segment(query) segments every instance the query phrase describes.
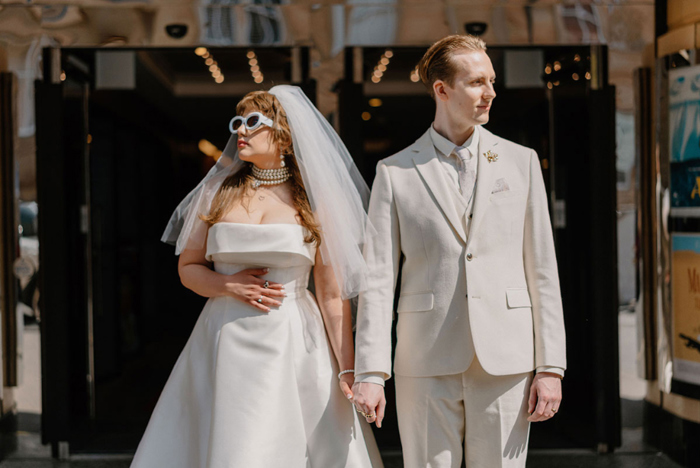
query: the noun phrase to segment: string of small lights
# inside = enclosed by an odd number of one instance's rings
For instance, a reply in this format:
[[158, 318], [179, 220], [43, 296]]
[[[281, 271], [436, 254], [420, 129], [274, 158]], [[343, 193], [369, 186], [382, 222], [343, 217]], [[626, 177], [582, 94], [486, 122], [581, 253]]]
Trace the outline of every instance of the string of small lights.
[[205, 64], [208, 68], [214, 80], [218, 84], [223, 83], [224, 79], [224, 76], [219, 67], [217, 62], [214, 60], [213, 55], [209, 52], [207, 48], [203, 47], [197, 47], [195, 50], [195, 54], [203, 58]]
[[582, 77], [586, 80], [591, 80], [592, 77], [590, 71], [585, 70], [586, 66], [579, 54], [575, 54], [573, 58], [573, 62], [569, 61], [563, 65], [561, 61], [555, 61], [552, 63], [547, 63], [544, 69], [547, 89], [552, 89], [558, 86], [562, 83], [562, 80], [566, 81], [569, 77], [574, 81], [580, 81]]
[[378, 63], [374, 68], [371, 79], [372, 83], [379, 83], [381, 80], [385, 71], [386, 71], [388, 66], [390, 62], [391, 57], [393, 57], [393, 51], [387, 49], [382, 55]]
[[419, 82], [420, 81], [420, 77], [418, 69], [418, 65], [416, 65], [416, 66], [410, 73], [410, 80], [415, 83]]
[[261, 71], [259, 63], [256, 55], [253, 50], [249, 50], [246, 55], [248, 59], [249, 64], [251, 73], [255, 83], [259, 84], [263, 82], [264, 77]]

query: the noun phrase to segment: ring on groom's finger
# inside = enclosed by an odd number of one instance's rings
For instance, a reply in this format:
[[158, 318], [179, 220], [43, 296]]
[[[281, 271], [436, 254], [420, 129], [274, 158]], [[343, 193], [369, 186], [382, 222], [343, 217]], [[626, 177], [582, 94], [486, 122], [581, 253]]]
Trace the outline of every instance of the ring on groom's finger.
[[366, 418], [371, 418], [375, 416], [374, 413], [366, 413], [360, 409], [356, 407], [356, 411], [361, 414]]
[[269, 281], [265, 281], [263, 287], [265, 288], [263, 289], [268, 289], [269, 287]]

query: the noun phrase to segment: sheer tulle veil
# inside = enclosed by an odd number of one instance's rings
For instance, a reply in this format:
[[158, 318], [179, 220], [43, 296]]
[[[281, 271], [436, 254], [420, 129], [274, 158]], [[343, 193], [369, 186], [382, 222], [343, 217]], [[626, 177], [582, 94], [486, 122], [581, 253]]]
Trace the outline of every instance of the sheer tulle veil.
[[[362, 254], [362, 247], [367, 237], [373, 236], [376, 232], [367, 217], [366, 210], [369, 198], [369, 190], [341, 139], [332, 127], [298, 87], [285, 85], [272, 87], [269, 92], [276, 96], [285, 111], [292, 134], [294, 151], [310, 203], [322, 230], [321, 254], [324, 264], [331, 264], [344, 298], [352, 298], [367, 288], [368, 270]], [[206, 239], [207, 226], [198, 215], [208, 213], [213, 198], [223, 181], [230, 175], [241, 169], [245, 163], [237, 157], [237, 138], [232, 136], [218, 161], [205, 177], [178, 205], [170, 219], [161, 240], [176, 245], [175, 253], [179, 255], [185, 248], [201, 248]]]

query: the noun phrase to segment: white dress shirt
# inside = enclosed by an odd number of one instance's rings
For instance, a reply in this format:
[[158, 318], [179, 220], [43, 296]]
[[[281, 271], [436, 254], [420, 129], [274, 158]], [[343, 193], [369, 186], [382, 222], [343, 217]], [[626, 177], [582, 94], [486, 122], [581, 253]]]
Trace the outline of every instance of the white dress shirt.
[[[475, 175], [475, 181], [477, 176], [478, 162], [479, 126], [475, 126], [471, 136], [461, 145], [455, 144], [435, 130], [434, 125], [431, 125], [430, 131], [430, 135], [436, 150], [439, 159], [445, 171], [447, 176], [455, 185], [459, 190], [459, 173], [462, 169], [460, 160], [455, 153], [462, 148], [466, 148], [472, 156], [467, 163]], [[466, 198], [469, 199], [469, 194], [466, 194]]]

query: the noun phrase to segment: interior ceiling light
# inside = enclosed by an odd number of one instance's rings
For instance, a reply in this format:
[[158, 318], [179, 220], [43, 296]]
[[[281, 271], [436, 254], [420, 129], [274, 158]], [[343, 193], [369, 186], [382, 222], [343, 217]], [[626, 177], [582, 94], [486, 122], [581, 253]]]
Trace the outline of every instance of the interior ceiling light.
[[418, 71], [418, 67], [417, 66], [411, 71], [410, 76], [410, 80], [415, 83], [419, 82], [420, 80], [420, 76]]
[[213, 159], [218, 160], [222, 153], [217, 147], [206, 139], [199, 140], [198, 146], [199, 150], [206, 155], [213, 158]]
[[250, 68], [251, 74], [255, 83], [258, 84], [262, 83], [264, 81], [264, 77], [256, 55], [253, 50], [249, 50], [245, 56], [249, 59], [248, 61]]
[[381, 80], [385, 71], [387, 70], [391, 57], [393, 57], [393, 53], [389, 48], [381, 55], [380, 59], [376, 65], [375, 65], [371, 79], [371, 81], [378, 84]]
[[369, 100], [369, 105], [372, 107], [380, 107], [383, 103], [381, 99], [377, 98], [373, 98]]
[[199, 47], [195, 49], [195, 54], [201, 57], [204, 61], [205, 66], [207, 66], [210, 73], [211, 73], [215, 83], [219, 84], [224, 81], [224, 76], [216, 61], [214, 59], [212, 54], [204, 47]]

